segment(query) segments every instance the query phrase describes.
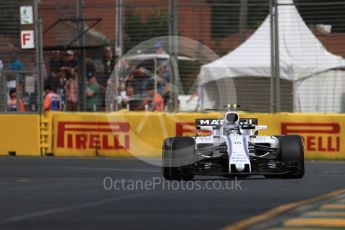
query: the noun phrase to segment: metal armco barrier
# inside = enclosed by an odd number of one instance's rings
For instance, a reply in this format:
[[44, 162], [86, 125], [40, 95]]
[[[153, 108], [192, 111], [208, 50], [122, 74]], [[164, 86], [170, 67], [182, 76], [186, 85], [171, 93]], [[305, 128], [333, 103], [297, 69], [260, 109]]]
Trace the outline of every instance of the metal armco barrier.
[[[222, 113], [179, 113], [175, 114], [169, 113], [131, 112], [97, 113], [59, 113], [49, 113], [52, 130], [51, 151], [56, 156], [95, 156], [128, 157], [132, 156], [143, 157], [160, 156], [162, 142], [165, 137], [188, 135], [195, 135], [194, 120], [198, 118], [222, 118]], [[296, 134], [301, 135], [304, 141], [305, 149], [305, 155], [307, 159], [345, 159], [345, 143], [341, 141], [344, 137], [345, 119], [345, 115], [335, 114], [303, 114], [281, 113], [273, 114], [251, 113], [241, 113], [241, 117], [250, 117], [259, 119], [259, 124], [264, 124], [268, 125], [268, 130], [260, 131], [260, 135], [275, 135]]]

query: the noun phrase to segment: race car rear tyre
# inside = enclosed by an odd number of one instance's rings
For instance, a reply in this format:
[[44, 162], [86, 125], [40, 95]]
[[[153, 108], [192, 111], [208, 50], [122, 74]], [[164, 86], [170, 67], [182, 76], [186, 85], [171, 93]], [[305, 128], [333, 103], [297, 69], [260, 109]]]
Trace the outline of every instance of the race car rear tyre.
[[191, 172], [192, 166], [194, 162], [195, 140], [190, 137], [177, 137], [165, 139], [163, 149], [163, 178], [170, 180], [180, 180], [182, 179], [187, 180], [191, 180], [194, 178], [194, 174]]
[[172, 167], [171, 157], [172, 159], [171, 152], [172, 152], [171, 145], [173, 138], [166, 138], [163, 143], [162, 163], [162, 167], [163, 177], [168, 180], [181, 180], [182, 178], [181, 174], [180, 176], [179, 168], [177, 167]]
[[281, 160], [287, 167], [292, 168], [293, 168], [290, 172], [284, 175], [283, 178], [293, 179], [296, 178], [301, 178], [303, 177], [305, 172], [304, 161], [304, 149], [302, 140], [300, 136], [296, 135], [291, 135], [287, 136], [282, 136], [279, 138], [280, 144], [280, 156]]

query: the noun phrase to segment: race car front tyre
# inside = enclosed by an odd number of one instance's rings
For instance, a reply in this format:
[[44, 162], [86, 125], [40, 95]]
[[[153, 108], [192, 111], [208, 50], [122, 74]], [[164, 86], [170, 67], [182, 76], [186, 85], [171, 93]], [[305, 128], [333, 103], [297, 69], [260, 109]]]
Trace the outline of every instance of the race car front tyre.
[[292, 179], [297, 178], [301, 178], [303, 177], [305, 172], [304, 161], [304, 149], [302, 140], [300, 136], [296, 135], [290, 135], [286, 136], [282, 136], [279, 138], [280, 144], [280, 157], [283, 164], [287, 167], [291, 168], [291, 171], [283, 176], [283, 178], [287, 178]]
[[190, 137], [177, 137], [173, 138], [168, 138], [164, 140], [162, 157], [163, 165], [162, 169], [164, 178], [170, 180], [180, 180], [182, 179], [187, 180], [191, 180], [194, 178], [194, 174], [191, 172], [192, 166], [194, 162], [194, 152], [195, 140]]

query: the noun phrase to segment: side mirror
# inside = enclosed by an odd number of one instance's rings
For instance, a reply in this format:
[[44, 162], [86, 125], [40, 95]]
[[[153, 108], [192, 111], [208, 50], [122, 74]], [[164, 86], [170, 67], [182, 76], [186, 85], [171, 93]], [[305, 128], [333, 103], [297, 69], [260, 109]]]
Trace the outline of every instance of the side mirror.
[[256, 126], [255, 127], [256, 132], [257, 131], [262, 130], [267, 130], [267, 125], [258, 125]]
[[196, 132], [196, 136], [208, 136], [212, 134], [213, 128], [212, 126], [204, 126], [200, 127], [197, 127]]
[[257, 125], [256, 127], [255, 125], [255, 130], [254, 135], [257, 136], [258, 135], [258, 131], [261, 130], [267, 130], [267, 125]]

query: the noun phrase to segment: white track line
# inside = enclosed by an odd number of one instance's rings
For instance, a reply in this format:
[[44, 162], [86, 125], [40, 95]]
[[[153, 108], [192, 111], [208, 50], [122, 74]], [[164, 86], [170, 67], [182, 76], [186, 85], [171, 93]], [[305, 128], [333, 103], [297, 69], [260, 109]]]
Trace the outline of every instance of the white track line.
[[333, 161], [321, 160], [323, 161], [319, 160], [321, 161], [315, 160], [316, 161], [312, 160], [311, 161], [307, 161], [307, 163], [316, 164], [332, 163], [333, 164], [345, 164], [345, 161], [342, 160], [338, 161], [335, 160]]
[[1, 225], [6, 224], [22, 221], [47, 215], [49, 215], [73, 210], [83, 208], [99, 205], [104, 204], [111, 202], [123, 200], [140, 197], [150, 194], [148, 193], [140, 193], [138, 194], [126, 195], [98, 201], [90, 202], [82, 204], [73, 205], [65, 207], [49, 209], [36, 212], [29, 213], [12, 217], [2, 220], [0, 222]]

